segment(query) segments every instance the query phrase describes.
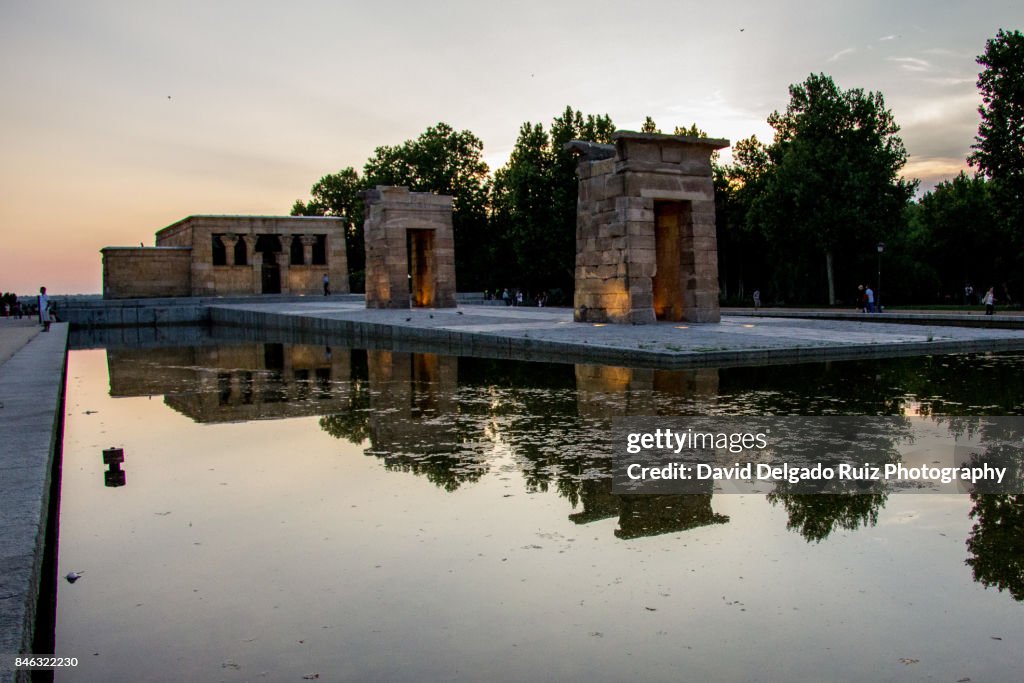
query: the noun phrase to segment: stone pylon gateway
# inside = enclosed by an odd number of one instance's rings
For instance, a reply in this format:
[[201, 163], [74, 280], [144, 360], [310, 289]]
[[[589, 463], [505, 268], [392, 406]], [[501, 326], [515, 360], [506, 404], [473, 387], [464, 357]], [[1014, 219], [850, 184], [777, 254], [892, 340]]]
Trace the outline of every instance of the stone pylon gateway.
[[417, 307], [450, 308], [456, 306], [455, 291], [454, 239], [452, 220], [452, 197], [422, 192], [410, 192], [407, 187], [379, 186], [362, 194], [366, 207], [364, 230], [366, 256], [366, 308], [402, 308]]
[[565, 146], [578, 154], [579, 191], [577, 213], [574, 319], [581, 322], [652, 323], [659, 321], [719, 322], [720, 318], [714, 195], [710, 157], [715, 150], [730, 146], [728, 140], [617, 131], [610, 146], [574, 140]]

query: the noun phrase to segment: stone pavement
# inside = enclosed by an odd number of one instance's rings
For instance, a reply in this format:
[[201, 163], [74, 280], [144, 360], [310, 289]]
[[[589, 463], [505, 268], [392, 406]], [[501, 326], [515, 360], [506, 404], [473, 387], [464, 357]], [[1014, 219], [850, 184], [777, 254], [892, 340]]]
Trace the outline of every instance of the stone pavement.
[[41, 326], [32, 318], [17, 319], [13, 318], [0, 318], [0, 366], [9, 359], [33, 337], [42, 330]]
[[937, 324], [881, 324], [871, 321], [724, 315], [718, 324], [664, 323], [649, 325], [621, 325], [572, 322], [572, 310], [561, 308], [505, 307], [462, 305], [457, 309], [366, 310], [359, 302], [308, 302], [294, 302], [285, 307], [253, 303], [210, 306], [210, 318], [215, 327], [223, 325], [259, 330], [287, 331], [316, 341], [401, 348], [457, 354], [652, 367], [676, 367], [749, 364], [1024, 348], [1024, 330], [949, 326]]
[[[52, 598], [53, 577], [43, 577], [43, 560], [47, 545], [47, 532], [54, 465], [61, 448], [64, 378], [68, 331], [66, 323], [54, 323], [49, 332], [41, 332], [33, 321], [1, 320], [0, 325], [0, 579], [0, 654], [31, 653], [39, 593], [44, 593], [44, 603]], [[0, 670], [0, 683], [17, 680], [28, 680], [27, 671]], [[53, 615], [43, 615], [43, 620], [49, 622]], [[50, 539], [51, 552], [56, 539]]]

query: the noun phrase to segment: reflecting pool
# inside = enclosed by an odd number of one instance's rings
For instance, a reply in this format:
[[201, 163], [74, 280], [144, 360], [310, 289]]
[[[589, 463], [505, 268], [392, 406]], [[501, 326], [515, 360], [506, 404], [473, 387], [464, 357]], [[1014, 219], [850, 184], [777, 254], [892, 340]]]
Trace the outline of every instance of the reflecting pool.
[[[608, 438], [612, 417], [653, 415], [1024, 415], [1024, 353], [961, 355], [763, 367], [677, 371], [552, 364], [294, 344], [204, 340], [182, 347], [83, 349], [69, 358], [58, 573], [84, 572], [75, 584], [60, 580], [56, 652], [80, 658], [79, 668], [57, 673], [63, 681], [158, 680], [384, 680], [696, 680], [1018, 680], [1024, 666], [1024, 496], [914, 495], [825, 496], [705, 494], [616, 496], [608, 475]], [[103, 458], [109, 447], [123, 448], [123, 462]]]

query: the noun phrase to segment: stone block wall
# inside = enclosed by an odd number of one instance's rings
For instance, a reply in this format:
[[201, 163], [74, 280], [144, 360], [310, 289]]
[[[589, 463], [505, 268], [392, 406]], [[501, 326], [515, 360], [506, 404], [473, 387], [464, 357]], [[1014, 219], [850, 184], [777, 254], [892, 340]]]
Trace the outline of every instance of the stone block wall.
[[366, 307], [371, 308], [409, 308], [411, 300], [414, 305], [437, 308], [456, 307], [455, 292], [454, 237], [452, 223], [452, 197], [428, 193], [410, 192], [406, 187], [378, 187], [362, 194], [367, 206], [364, 233], [366, 256]]
[[719, 322], [717, 248], [710, 157], [713, 151], [729, 145], [723, 140], [618, 131], [613, 136], [613, 146], [573, 141], [566, 146], [579, 154], [579, 187], [576, 240], [575, 319], [579, 321], [641, 324], [665, 320], [700, 322]]
[[191, 292], [191, 265], [192, 249], [188, 247], [107, 247], [101, 250], [103, 266], [103, 298], [108, 299], [145, 298], [175, 296], [189, 296]]
[[[279, 270], [280, 294], [322, 294], [322, 275], [328, 273], [332, 293], [349, 293], [347, 258], [343, 220], [331, 217], [278, 216], [211, 216], [189, 216], [159, 231], [156, 236], [156, 245], [188, 245], [194, 250], [191, 271], [192, 296], [212, 296], [262, 293], [262, 271], [264, 253], [256, 250], [260, 237], [275, 238], [281, 242], [281, 250], [275, 254]], [[304, 245], [304, 265], [290, 265], [289, 246], [292, 237], [314, 238], [319, 235], [326, 236], [326, 264], [311, 264], [312, 242]], [[220, 235], [227, 252], [227, 265], [213, 265], [213, 235]], [[247, 257], [245, 265], [234, 265], [233, 250], [239, 239], [244, 243]]]

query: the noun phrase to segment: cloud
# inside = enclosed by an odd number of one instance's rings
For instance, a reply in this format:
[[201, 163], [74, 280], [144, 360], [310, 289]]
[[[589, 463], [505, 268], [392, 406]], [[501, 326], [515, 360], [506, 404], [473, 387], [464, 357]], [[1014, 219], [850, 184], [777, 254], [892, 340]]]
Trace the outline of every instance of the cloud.
[[828, 58], [827, 62], [834, 62], [847, 55], [856, 52], [856, 48], [846, 48], [836, 53], [829, 58]]
[[932, 67], [931, 63], [925, 60], [911, 57], [890, 57], [886, 60], [899, 64], [905, 70], [916, 72], [922, 72], [930, 70]]
[[886, 41], [890, 41], [895, 39], [899, 36], [892, 34], [890, 35], [884, 36], [878, 39], [879, 42]]
[[973, 86], [976, 84], [977, 78], [973, 76], [948, 76], [944, 77], [931, 77], [923, 79], [926, 82], [934, 85], [945, 86], [957, 86], [968, 85]]
[[962, 171], [972, 172], [963, 158], [920, 156], [922, 157], [911, 157], [902, 170], [903, 178], [915, 178], [920, 180], [919, 194], [930, 191], [941, 182], [952, 179]]

